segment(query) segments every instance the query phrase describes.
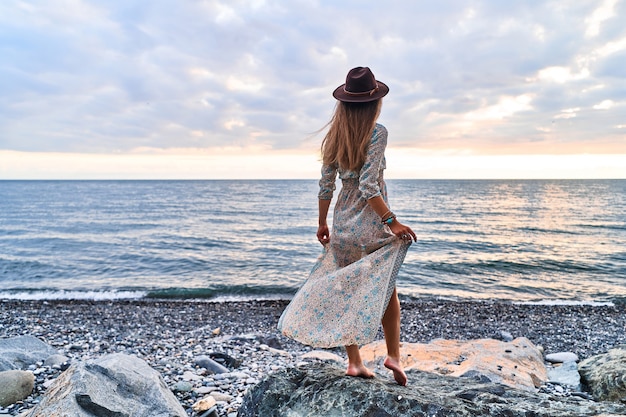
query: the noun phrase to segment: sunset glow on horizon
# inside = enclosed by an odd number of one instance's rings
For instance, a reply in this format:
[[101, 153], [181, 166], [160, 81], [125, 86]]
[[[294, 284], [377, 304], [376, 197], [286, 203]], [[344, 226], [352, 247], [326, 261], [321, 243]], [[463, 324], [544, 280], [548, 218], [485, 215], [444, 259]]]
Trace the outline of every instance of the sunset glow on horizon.
[[[0, 179], [57, 179], [61, 180], [82, 179], [313, 179], [319, 178], [320, 164], [318, 157], [312, 153], [258, 151], [254, 153], [242, 153], [231, 150], [220, 153], [200, 152], [196, 153], [103, 155], [91, 154], [0, 152], [0, 158], [3, 162], [0, 172]], [[585, 154], [563, 155], [489, 155], [451, 154], [390, 147], [387, 152], [388, 168], [385, 176], [390, 179], [615, 179], [626, 178], [626, 155]]]

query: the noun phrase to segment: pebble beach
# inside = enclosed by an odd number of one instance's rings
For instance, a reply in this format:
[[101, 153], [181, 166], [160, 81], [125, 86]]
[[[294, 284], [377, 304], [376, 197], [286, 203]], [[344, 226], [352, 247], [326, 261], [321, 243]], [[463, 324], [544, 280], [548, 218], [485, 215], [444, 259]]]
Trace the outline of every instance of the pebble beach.
[[[284, 300], [236, 301], [229, 302], [153, 300], [89, 301], [85, 300], [30, 301], [0, 300], [0, 338], [28, 335], [34, 336], [51, 345], [72, 362], [91, 359], [107, 353], [121, 352], [139, 356], [161, 374], [190, 416], [198, 415], [190, 407], [209, 393], [218, 401], [219, 415], [234, 417], [247, 389], [269, 373], [313, 359], [303, 359], [303, 355], [314, 349], [285, 338], [276, 331], [276, 323], [288, 302]], [[551, 305], [482, 301], [456, 301], [433, 299], [402, 301], [402, 341], [426, 343], [437, 338], [467, 340], [485, 338], [501, 338], [504, 331], [514, 337], [525, 337], [543, 348], [546, 353], [569, 351], [584, 359], [626, 343], [626, 305]], [[50, 367], [39, 364], [33, 370], [37, 380], [35, 391], [25, 401], [0, 410], [0, 415], [17, 415], [37, 403], [38, 398], [67, 365]], [[227, 364], [231, 372], [216, 375], [195, 364], [195, 359], [203, 355], [221, 355], [233, 361]], [[329, 351], [345, 358], [344, 349], [338, 348]]]

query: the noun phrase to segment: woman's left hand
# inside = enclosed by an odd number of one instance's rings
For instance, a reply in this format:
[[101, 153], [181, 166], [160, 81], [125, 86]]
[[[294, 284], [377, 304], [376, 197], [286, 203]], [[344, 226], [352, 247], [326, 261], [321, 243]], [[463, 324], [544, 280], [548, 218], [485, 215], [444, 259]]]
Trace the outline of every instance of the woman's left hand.
[[405, 241], [417, 241], [416, 235], [410, 227], [402, 224], [396, 219], [389, 225], [392, 232], [397, 236]]
[[328, 226], [324, 224], [325, 225], [320, 225], [318, 228], [317, 235], [318, 241], [323, 245], [324, 245], [330, 242], [330, 234]]

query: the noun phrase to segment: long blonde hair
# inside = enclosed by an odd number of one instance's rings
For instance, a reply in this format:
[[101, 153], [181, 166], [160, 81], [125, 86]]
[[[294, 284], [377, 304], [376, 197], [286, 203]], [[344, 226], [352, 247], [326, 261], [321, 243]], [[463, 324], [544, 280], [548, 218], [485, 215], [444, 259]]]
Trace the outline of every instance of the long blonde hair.
[[322, 162], [326, 165], [334, 165], [345, 170], [360, 171], [365, 161], [368, 147], [382, 104], [382, 99], [369, 102], [359, 102], [355, 103], [338, 101], [334, 114], [329, 123], [330, 127], [321, 145]]

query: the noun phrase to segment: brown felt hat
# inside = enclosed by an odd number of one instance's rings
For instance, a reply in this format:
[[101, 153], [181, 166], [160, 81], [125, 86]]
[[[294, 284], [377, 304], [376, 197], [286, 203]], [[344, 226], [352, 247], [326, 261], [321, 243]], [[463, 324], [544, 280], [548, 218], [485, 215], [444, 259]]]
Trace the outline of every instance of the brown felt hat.
[[374, 75], [368, 67], [357, 67], [350, 70], [346, 77], [346, 83], [341, 85], [334, 90], [333, 95], [337, 100], [344, 102], [365, 102], [374, 101], [383, 97], [390, 91], [387, 85], [375, 79]]

